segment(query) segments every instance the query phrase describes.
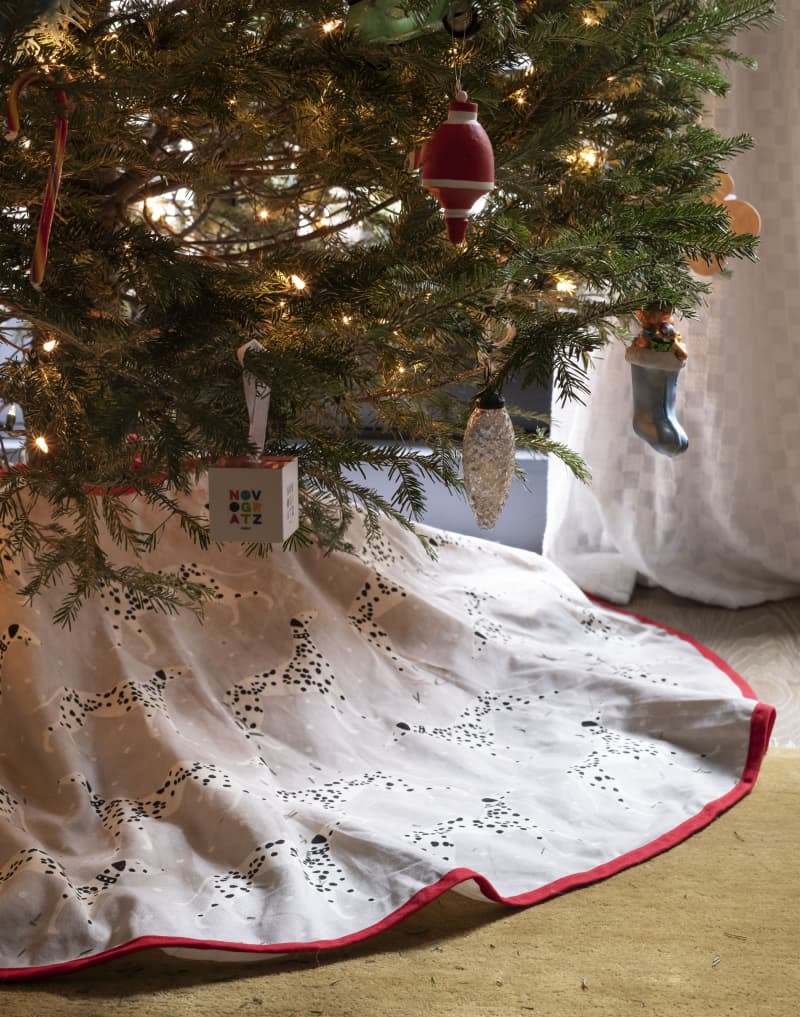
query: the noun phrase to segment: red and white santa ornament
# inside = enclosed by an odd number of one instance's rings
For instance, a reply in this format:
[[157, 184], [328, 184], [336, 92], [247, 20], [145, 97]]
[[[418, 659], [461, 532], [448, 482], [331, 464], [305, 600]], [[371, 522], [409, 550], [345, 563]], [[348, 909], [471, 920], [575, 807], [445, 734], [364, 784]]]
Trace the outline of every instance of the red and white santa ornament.
[[421, 184], [433, 194], [445, 211], [446, 226], [448, 237], [453, 243], [460, 243], [465, 237], [468, 214], [477, 200], [494, 188], [494, 157], [491, 142], [483, 127], [477, 122], [478, 104], [469, 101], [466, 93], [459, 90], [450, 105], [447, 121], [439, 126], [425, 145], [421, 154], [422, 174]]

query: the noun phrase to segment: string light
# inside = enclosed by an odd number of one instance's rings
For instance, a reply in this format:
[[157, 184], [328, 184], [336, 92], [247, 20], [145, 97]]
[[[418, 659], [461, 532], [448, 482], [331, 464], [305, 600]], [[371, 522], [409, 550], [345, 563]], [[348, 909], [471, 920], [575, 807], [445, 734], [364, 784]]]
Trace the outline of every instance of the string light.
[[321, 27], [323, 32], [329, 34], [337, 29], [342, 23], [342, 19], [331, 19], [324, 22]]
[[301, 291], [305, 289], [307, 285], [306, 281], [297, 275], [293, 273], [290, 278], [293, 285], [296, 289]]
[[596, 15], [588, 11], [583, 13], [582, 18], [583, 24], [588, 27], [594, 27], [600, 24], [600, 19]]
[[49, 339], [43, 343], [42, 346], [43, 351], [49, 353], [53, 351], [58, 344], [57, 340], [53, 339]]
[[270, 214], [268, 209], [262, 208], [257, 211], [257, 216], [262, 222], [267, 220]]
[[575, 293], [577, 288], [575, 281], [565, 276], [557, 277], [556, 286], [557, 292], [567, 295], [571, 295]]
[[42, 435], [34, 439], [34, 445], [42, 452], [46, 454], [49, 453], [49, 448], [48, 444], [46, 440]]
[[526, 88], [520, 88], [509, 94], [508, 98], [519, 105], [523, 105], [527, 104], [528, 98], [528, 94]]
[[592, 147], [587, 145], [582, 148], [578, 154], [579, 159], [585, 164], [590, 167], [594, 167], [597, 164], [599, 157], [597, 150]]
[[600, 150], [594, 145], [585, 141], [580, 149], [567, 156], [567, 161], [580, 166], [585, 169], [591, 169], [598, 165], [601, 160], [602, 154]]
[[142, 201], [143, 213], [152, 220], [160, 220], [166, 217], [167, 211], [166, 204], [162, 197], [158, 196], [146, 198]]
[[351, 316], [347, 315], [343, 315], [341, 319], [342, 323], [346, 325], [350, 324], [352, 319]]

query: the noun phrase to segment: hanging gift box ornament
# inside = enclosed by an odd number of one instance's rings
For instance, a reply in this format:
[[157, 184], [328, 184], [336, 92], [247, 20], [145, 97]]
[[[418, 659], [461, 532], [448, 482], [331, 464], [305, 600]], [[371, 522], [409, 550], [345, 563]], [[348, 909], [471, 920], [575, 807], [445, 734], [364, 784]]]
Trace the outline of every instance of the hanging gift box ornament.
[[283, 543], [298, 527], [298, 466], [296, 457], [262, 456], [253, 459], [245, 456], [222, 459], [208, 470], [210, 536], [217, 541], [241, 541], [267, 543]]
[[463, 438], [462, 463], [467, 498], [480, 529], [493, 529], [506, 503], [514, 473], [516, 447], [514, 429], [503, 399], [499, 394], [486, 388], [476, 396]]
[[[271, 388], [243, 369], [243, 383], [248, 411], [250, 444], [258, 451], [255, 455], [223, 458], [208, 469], [209, 509], [209, 529], [212, 539], [219, 541], [239, 541], [269, 543], [284, 542], [299, 526], [299, 499], [298, 462], [296, 457], [263, 455]], [[238, 350], [237, 357], [244, 368], [245, 355], [248, 351], [261, 352], [263, 347], [253, 339]]]
[[445, 211], [447, 234], [452, 243], [460, 243], [465, 237], [468, 214], [476, 202], [494, 188], [494, 156], [490, 139], [478, 121], [478, 105], [469, 101], [466, 93], [458, 89], [454, 102], [450, 103], [447, 121], [439, 126], [425, 145], [421, 155], [422, 171], [421, 185], [429, 190]]
[[686, 362], [687, 353], [680, 334], [675, 328], [671, 309], [651, 308], [637, 311], [636, 315], [642, 329], [626, 351], [625, 357], [631, 366], [633, 401], [633, 431], [659, 453], [672, 457], [687, 451], [689, 440], [676, 415], [677, 378]]

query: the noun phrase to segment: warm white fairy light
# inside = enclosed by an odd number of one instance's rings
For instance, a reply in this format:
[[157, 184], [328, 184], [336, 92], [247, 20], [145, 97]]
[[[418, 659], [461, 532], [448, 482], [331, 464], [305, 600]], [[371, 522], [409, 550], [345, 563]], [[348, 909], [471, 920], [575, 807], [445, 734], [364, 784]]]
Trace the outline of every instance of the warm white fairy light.
[[49, 339], [42, 344], [42, 348], [45, 352], [49, 353], [53, 351], [58, 344], [56, 339]]
[[49, 448], [48, 444], [46, 440], [43, 436], [38, 436], [34, 441], [34, 445], [42, 452], [46, 454], [49, 453]]
[[336, 30], [342, 23], [342, 19], [331, 19], [324, 22], [321, 27], [324, 33], [329, 34]]
[[583, 24], [588, 27], [594, 27], [599, 25], [600, 21], [598, 17], [594, 14], [588, 11], [583, 13], [582, 18]]
[[584, 141], [579, 148], [567, 155], [567, 161], [577, 167], [585, 170], [592, 169], [598, 165], [603, 157], [601, 150], [593, 143]]
[[262, 222], [267, 220], [270, 214], [268, 209], [262, 208], [257, 211], [257, 216]]
[[578, 156], [579, 160], [588, 167], [593, 167], [597, 164], [599, 157], [599, 152], [588, 144], [580, 149]]
[[155, 221], [162, 219], [166, 216], [167, 212], [166, 204], [161, 196], [155, 196], [144, 199], [142, 205], [145, 216]]
[[352, 319], [351, 316], [347, 315], [342, 315], [342, 316], [341, 320], [344, 325], [348, 325], [350, 324]]
[[556, 286], [556, 292], [567, 295], [571, 295], [575, 293], [577, 288], [575, 281], [565, 276], [557, 277]]
[[305, 289], [307, 285], [306, 281], [297, 275], [293, 273], [290, 278], [293, 285], [296, 289], [301, 291]]

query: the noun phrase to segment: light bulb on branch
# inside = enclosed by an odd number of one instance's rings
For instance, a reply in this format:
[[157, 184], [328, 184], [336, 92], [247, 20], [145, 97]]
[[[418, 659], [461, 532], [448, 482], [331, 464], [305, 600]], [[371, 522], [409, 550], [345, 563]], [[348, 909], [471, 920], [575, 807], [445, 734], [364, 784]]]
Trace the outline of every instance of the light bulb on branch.
[[577, 291], [577, 283], [572, 279], [566, 276], [559, 276], [556, 280], [556, 289], [557, 293], [567, 296], [572, 295]]
[[16, 404], [11, 404], [7, 411], [4, 425], [4, 429], [10, 432], [15, 429], [17, 418], [17, 409]]

